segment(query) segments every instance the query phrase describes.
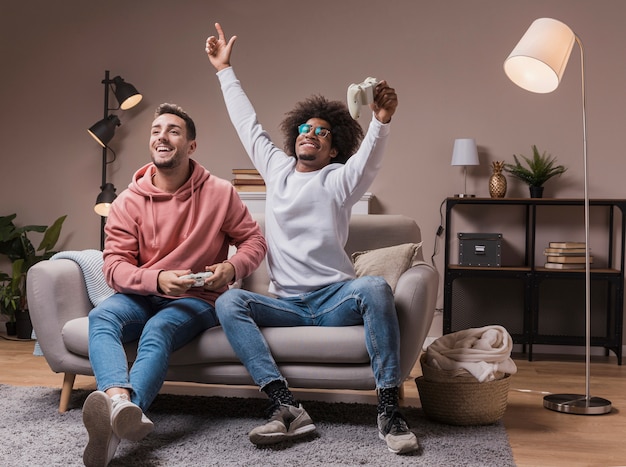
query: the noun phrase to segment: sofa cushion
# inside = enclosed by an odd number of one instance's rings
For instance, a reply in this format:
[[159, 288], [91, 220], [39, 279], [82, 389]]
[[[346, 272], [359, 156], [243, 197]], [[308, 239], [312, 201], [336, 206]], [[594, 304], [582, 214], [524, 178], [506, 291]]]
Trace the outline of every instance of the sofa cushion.
[[[273, 356], [278, 363], [341, 363], [352, 364], [369, 362], [369, 357], [366, 350], [363, 325], [342, 327], [299, 327], [263, 328], [262, 331], [272, 351]], [[205, 331], [185, 346], [172, 354], [169, 365], [189, 365], [209, 363], [240, 363], [220, 326]], [[66, 347], [70, 352], [88, 357], [88, 316], [67, 321], [62, 330], [62, 336]], [[125, 345], [128, 360], [133, 361], [136, 355], [136, 342]]]
[[88, 356], [88, 317], [81, 317], [66, 322], [61, 331], [63, 341], [67, 349], [71, 352], [78, 355]]
[[351, 255], [357, 276], [382, 276], [387, 282], [394, 292], [398, 281], [400, 277], [406, 270], [422, 261], [421, 247], [423, 243], [406, 243], [394, 246], [365, 251], [356, 252]]
[[[335, 327], [302, 327], [263, 328], [262, 332], [277, 363], [344, 363], [349, 364], [369, 362], [369, 357], [366, 351], [363, 326]], [[215, 327], [204, 332], [184, 347], [175, 352], [171, 358], [170, 364], [225, 363], [238, 363], [239, 361], [227, 340], [221, 327]]]

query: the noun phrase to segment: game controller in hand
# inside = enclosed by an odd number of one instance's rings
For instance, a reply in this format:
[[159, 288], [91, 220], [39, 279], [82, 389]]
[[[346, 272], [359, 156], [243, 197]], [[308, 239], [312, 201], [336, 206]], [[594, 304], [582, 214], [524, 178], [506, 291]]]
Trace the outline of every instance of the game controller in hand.
[[378, 82], [375, 78], [369, 77], [359, 84], [352, 84], [348, 87], [347, 94], [347, 102], [350, 113], [353, 119], [358, 119], [360, 114], [360, 106], [371, 104], [374, 100], [374, 90]]
[[205, 282], [205, 278], [210, 277], [213, 273], [209, 271], [205, 272], [203, 272], [192, 274], [186, 275], [179, 277], [182, 279], [194, 279], [195, 281], [192, 287], [200, 287], [204, 286]]

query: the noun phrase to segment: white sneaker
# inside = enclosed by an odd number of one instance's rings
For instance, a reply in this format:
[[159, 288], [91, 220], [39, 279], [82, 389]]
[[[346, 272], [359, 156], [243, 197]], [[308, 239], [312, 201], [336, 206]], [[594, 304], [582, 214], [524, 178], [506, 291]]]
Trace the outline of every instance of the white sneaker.
[[142, 439], [154, 429], [154, 423], [144, 415], [140, 407], [130, 401], [125, 393], [120, 395], [116, 395], [111, 398], [112, 403], [110, 419], [110, 424], [115, 435], [122, 439], [127, 439], [133, 441], [138, 441]]
[[94, 391], [86, 398], [83, 408], [83, 421], [88, 433], [89, 438], [88, 443], [83, 454], [83, 461], [86, 467], [106, 467], [113, 458], [120, 441], [119, 437], [113, 433], [111, 425], [111, 398], [102, 391]]
[[316, 427], [308, 414], [300, 404], [298, 407], [284, 404], [280, 404], [273, 407], [273, 414], [267, 423], [261, 426], [254, 428], [249, 434], [249, 438], [251, 442], [257, 445], [264, 445], [277, 443], [287, 439], [299, 438], [315, 431]]
[[389, 451], [398, 454], [402, 454], [418, 450], [419, 448], [419, 443], [415, 434], [409, 428], [404, 418], [396, 407], [392, 406], [386, 406], [384, 412], [377, 417], [377, 423], [379, 431], [379, 438], [386, 442]]

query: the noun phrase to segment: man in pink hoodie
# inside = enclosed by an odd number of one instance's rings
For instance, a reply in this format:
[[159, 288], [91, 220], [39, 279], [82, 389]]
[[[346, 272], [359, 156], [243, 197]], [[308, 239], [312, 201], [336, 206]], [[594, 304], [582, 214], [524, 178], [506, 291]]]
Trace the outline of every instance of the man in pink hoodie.
[[[138, 441], [152, 431], [154, 425], [144, 414], [158, 393], [164, 381], [171, 353], [185, 345], [203, 330], [219, 324], [215, 311], [215, 301], [234, 281], [245, 277], [258, 267], [266, 253], [266, 243], [258, 225], [253, 219], [230, 182], [216, 177], [190, 157], [196, 149], [195, 123], [179, 106], [163, 103], [157, 110], [152, 126], [149, 146], [152, 162], [136, 171], [128, 188], [121, 193], [112, 205], [105, 229], [104, 271], [107, 282], [117, 292], [91, 311], [89, 317], [89, 352], [98, 390], [89, 395], [83, 406], [83, 421], [90, 437], [82, 458], [86, 466], [106, 466], [110, 462], [121, 439]], [[137, 356], [129, 372], [123, 343], [139, 340]], [[185, 275], [206, 271], [213, 274], [197, 283]], [[230, 245], [238, 247], [231, 259], [227, 257]]]

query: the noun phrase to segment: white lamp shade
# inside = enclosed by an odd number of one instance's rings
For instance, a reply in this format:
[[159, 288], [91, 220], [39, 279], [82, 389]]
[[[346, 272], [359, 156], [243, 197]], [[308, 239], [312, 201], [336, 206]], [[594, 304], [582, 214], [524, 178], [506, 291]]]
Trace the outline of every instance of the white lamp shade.
[[468, 138], [455, 139], [454, 145], [451, 166], [464, 166], [479, 165], [479, 161], [476, 143], [474, 139]]
[[576, 36], [568, 26], [557, 20], [549, 18], [541, 18], [534, 21], [504, 63], [504, 70], [508, 77], [516, 84], [526, 90], [537, 93], [548, 93], [554, 91], [558, 86], [565, 70]]

